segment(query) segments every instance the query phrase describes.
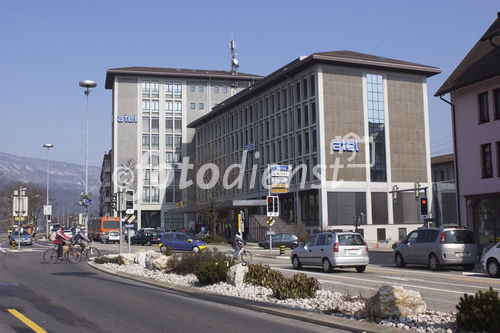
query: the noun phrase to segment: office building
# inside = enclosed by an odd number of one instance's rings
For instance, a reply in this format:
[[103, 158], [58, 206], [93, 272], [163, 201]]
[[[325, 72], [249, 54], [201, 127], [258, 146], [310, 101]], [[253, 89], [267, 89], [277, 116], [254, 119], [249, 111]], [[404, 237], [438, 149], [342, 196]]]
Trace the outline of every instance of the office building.
[[[241, 189], [237, 186], [220, 188], [216, 194], [216, 201], [264, 199], [269, 192], [262, 184], [265, 170], [269, 164], [303, 166], [293, 178], [287, 193], [280, 194], [280, 218], [290, 224], [302, 221], [310, 232], [338, 229], [354, 229], [354, 218], [361, 217], [360, 231], [371, 241], [397, 240], [424, 223], [420, 215], [418, 195], [432, 197], [429, 140], [427, 90], [426, 79], [440, 72], [439, 68], [349, 51], [317, 52], [294, 60], [242, 91], [214, 107], [212, 111], [189, 123], [189, 127], [195, 129], [197, 174], [204, 164], [212, 162], [221, 168], [221, 178], [227, 166], [246, 158]], [[196, 185], [197, 206], [202, 206], [210, 199], [211, 193]], [[250, 207], [245, 210], [249, 214], [265, 215], [265, 207]], [[229, 174], [226, 184], [238, 180], [238, 169]], [[398, 195], [392, 197], [396, 185]], [[318, 172], [317, 165], [321, 165], [323, 172]], [[420, 190], [415, 192], [416, 183]], [[201, 178], [206, 183], [210, 179]]]

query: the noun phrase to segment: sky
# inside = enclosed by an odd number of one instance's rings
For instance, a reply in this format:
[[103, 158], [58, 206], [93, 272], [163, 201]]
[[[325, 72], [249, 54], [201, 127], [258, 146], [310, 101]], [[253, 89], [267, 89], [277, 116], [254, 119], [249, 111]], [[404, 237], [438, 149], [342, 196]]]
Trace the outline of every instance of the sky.
[[77, 1], [57, 0], [0, 0], [0, 152], [29, 157], [47, 159], [47, 151], [41, 146], [46, 143], [55, 144], [48, 157], [52, 160], [85, 164], [85, 95], [78, 83], [82, 80], [92, 80], [98, 83], [89, 96], [89, 165], [101, 166], [104, 153], [111, 148], [112, 92], [104, 88], [106, 71], [111, 68], [137, 66], [230, 70], [229, 41], [234, 38], [241, 72], [262, 75], [267, 75], [302, 55], [306, 56], [315, 52], [348, 50], [439, 67], [443, 73], [427, 79], [430, 121], [431, 156], [452, 153], [451, 119], [449, 106], [433, 95], [496, 18], [500, 5], [498, 1], [467, 1], [457, 0], [427, 1], [360, 1], [354, 0], [268, 1], [199, 1], [143, 0], [139, 1], [95, 0]]

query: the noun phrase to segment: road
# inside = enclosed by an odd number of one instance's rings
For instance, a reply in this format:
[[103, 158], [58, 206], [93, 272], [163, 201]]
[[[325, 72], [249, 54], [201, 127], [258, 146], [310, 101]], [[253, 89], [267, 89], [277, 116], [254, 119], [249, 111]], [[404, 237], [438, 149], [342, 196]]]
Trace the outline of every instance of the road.
[[[49, 265], [42, 262], [42, 247], [34, 246], [31, 252], [0, 252], [0, 332], [31, 332], [24, 323], [7, 310], [14, 309], [48, 332], [183, 332], [274, 332], [278, 331], [295, 332], [342, 332], [325, 327], [204, 300], [130, 281], [99, 272], [82, 263], [72, 264], [65, 262]], [[1, 246], [5, 247], [5, 243], [1, 242]]]

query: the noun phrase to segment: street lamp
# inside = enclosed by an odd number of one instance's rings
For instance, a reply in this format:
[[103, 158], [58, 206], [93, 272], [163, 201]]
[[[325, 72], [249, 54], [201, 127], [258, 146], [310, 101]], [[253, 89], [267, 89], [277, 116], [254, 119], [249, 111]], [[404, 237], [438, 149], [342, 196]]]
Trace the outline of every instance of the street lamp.
[[86, 88], [85, 92], [86, 98], [86, 138], [85, 145], [86, 149], [85, 156], [85, 190], [84, 194], [85, 214], [85, 232], [88, 233], [88, 205], [86, 201], [88, 197], [88, 140], [88, 97], [90, 93], [90, 88], [94, 88], [98, 85], [94, 81], [88, 80], [84, 80], [79, 82], [79, 86]]
[[52, 148], [55, 146], [52, 144], [44, 144], [43, 147], [48, 149], [47, 150], [47, 164], [46, 162], [47, 167], [46, 186], [46, 193], [47, 191], [46, 198], [46, 209], [44, 209], [44, 214], [46, 217], [46, 236], [48, 240], [49, 234], [49, 226], [51, 213], [51, 209], [49, 207], [49, 152], [50, 148]]

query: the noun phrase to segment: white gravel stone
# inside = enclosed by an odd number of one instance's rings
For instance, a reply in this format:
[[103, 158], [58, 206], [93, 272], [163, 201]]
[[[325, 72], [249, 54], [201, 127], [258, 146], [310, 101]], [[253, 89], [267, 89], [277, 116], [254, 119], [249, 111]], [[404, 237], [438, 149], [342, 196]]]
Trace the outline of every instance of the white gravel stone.
[[[292, 308], [302, 309], [315, 312], [323, 312], [350, 319], [366, 321], [371, 320], [365, 310], [365, 301], [357, 297], [347, 297], [341, 293], [323, 290], [318, 290], [315, 298], [307, 299], [293, 299], [279, 300], [273, 297], [271, 289], [244, 283], [241, 287], [236, 287], [225, 282], [201, 287], [195, 274], [180, 275], [150, 270], [139, 264], [126, 265], [108, 264], [99, 265], [112, 272], [124, 272], [142, 277], [146, 277], [172, 284], [187, 287], [196, 288], [214, 293], [256, 301], [273, 303]], [[378, 321], [379, 324], [390, 327], [397, 327], [419, 332], [453, 333], [457, 331], [455, 314], [427, 310], [424, 314], [405, 316], [397, 318], [389, 318]]]

